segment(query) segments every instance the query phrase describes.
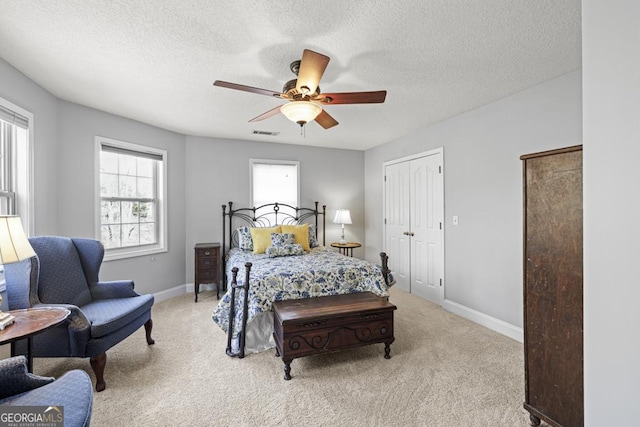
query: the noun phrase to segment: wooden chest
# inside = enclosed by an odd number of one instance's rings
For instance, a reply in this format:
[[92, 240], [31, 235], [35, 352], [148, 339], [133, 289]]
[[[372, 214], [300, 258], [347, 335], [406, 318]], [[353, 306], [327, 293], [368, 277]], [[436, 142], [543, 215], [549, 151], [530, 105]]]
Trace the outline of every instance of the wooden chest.
[[390, 359], [390, 344], [394, 341], [393, 322], [393, 312], [396, 306], [370, 292], [366, 292], [295, 300], [280, 301], [273, 303], [274, 319], [274, 337], [276, 344], [276, 356], [281, 356], [284, 363], [285, 380], [291, 379], [290, 364], [294, 358], [357, 347], [377, 343], [385, 343], [385, 358]]

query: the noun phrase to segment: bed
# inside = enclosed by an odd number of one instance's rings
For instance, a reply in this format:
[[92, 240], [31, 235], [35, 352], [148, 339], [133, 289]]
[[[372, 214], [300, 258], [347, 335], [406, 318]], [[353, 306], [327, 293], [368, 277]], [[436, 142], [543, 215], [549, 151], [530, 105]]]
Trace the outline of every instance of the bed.
[[[388, 289], [395, 282], [388, 269], [386, 255], [381, 253], [381, 265], [343, 255], [325, 247], [325, 229], [326, 205], [319, 210], [317, 201], [314, 208], [299, 208], [277, 203], [269, 204], [254, 208], [233, 209], [233, 202], [223, 206], [223, 238], [222, 251], [225, 293], [214, 311], [213, 319], [228, 335], [227, 355], [244, 357], [244, 353], [254, 353], [274, 347], [272, 303], [276, 301], [324, 296], [369, 291], [381, 297], [388, 297]], [[280, 242], [283, 234], [286, 242]]]

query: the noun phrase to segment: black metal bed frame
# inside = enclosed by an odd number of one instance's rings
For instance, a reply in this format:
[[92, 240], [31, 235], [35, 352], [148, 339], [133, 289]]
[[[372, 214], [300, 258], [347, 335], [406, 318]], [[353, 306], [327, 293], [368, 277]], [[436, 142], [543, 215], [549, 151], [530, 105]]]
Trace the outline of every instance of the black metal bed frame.
[[[229, 249], [239, 246], [239, 238], [233, 228], [239, 226], [233, 219], [239, 220], [244, 225], [263, 227], [267, 227], [278, 224], [288, 224], [293, 225], [307, 223], [310, 219], [314, 220], [316, 228], [316, 238], [319, 239], [318, 216], [322, 215], [322, 245], [326, 247], [326, 235], [325, 231], [326, 219], [326, 205], [322, 205], [322, 212], [318, 208], [319, 203], [315, 201], [315, 208], [300, 208], [278, 203], [266, 204], [258, 207], [233, 209], [233, 202], [229, 201], [228, 205], [222, 205], [223, 217], [223, 236], [222, 240], [223, 288], [226, 293], [227, 287], [226, 267], [227, 235], [229, 239]], [[245, 278], [241, 286], [237, 284], [237, 275], [240, 270], [236, 267], [232, 268], [231, 296], [226, 354], [232, 357], [245, 358], [245, 332], [247, 320], [249, 283], [252, 264], [248, 261], [245, 265]], [[243, 289], [243, 314], [241, 330], [239, 332], [239, 352], [232, 352], [232, 338], [235, 321], [235, 297], [238, 289]], [[380, 253], [382, 272], [385, 282], [389, 284], [388, 256], [384, 252]], [[285, 206], [285, 211], [280, 210]], [[227, 227], [227, 216], [228, 218], [228, 231]]]
[[[326, 205], [322, 205], [322, 211], [318, 210], [319, 202], [315, 201], [315, 208], [301, 208], [277, 202], [255, 207], [233, 209], [233, 202], [229, 201], [227, 211], [227, 205], [222, 205], [223, 230], [222, 247], [222, 260], [223, 290], [227, 290], [226, 260], [227, 246], [227, 235], [229, 239], [229, 250], [239, 245], [239, 239], [234, 228], [243, 225], [254, 227], [269, 227], [279, 224], [296, 225], [306, 223], [312, 219], [316, 227], [316, 238], [319, 239], [319, 222], [318, 217], [322, 215], [322, 245], [326, 245], [326, 235], [325, 231], [326, 221]], [[237, 274], [239, 270], [236, 266], [232, 269], [231, 298], [229, 318], [228, 338], [226, 354], [232, 357], [244, 358], [245, 336], [245, 331], [247, 319], [248, 292], [251, 263], [246, 263], [245, 268], [245, 278], [241, 286], [237, 285]], [[239, 352], [233, 352], [232, 345], [233, 326], [235, 322], [235, 294], [241, 287], [243, 291], [243, 308], [242, 328], [239, 334]]]
[[[248, 302], [247, 293], [249, 286], [249, 280], [252, 263], [249, 262], [245, 264], [245, 279], [242, 286], [238, 286], [237, 281], [237, 275], [239, 270], [236, 266], [232, 268], [231, 297], [231, 301], [229, 317], [228, 336], [226, 352], [227, 356], [244, 358], [244, 352], [246, 335], [244, 333], [246, 326], [247, 320]], [[233, 329], [235, 322], [235, 294], [237, 288], [242, 288], [244, 292], [242, 325], [239, 338], [240, 340], [238, 353], [234, 353], [232, 349], [232, 341]]]
[[[237, 247], [239, 243], [237, 234], [234, 231], [234, 227], [238, 227], [242, 225], [247, 225], [253, 227], [269, 227], [279, 224], [296, 225], [306, 223], [311, 220], [316, 227], [316, 233], [319, 233], [319, 221], [318, 217], [322, 215], [322, 245], [326, 245], [326, 235], [325, 231], [326, 221], [326, 205], [322, 205], [322, 211], [319, 210], [319, 202], [315, 201], [315, 208], [301, 208], [277, 202], [263, 205], [257, 207], [233, 209], [233, 202], [229, 201], [227, 211], [227, 205], [222, 205], [223, 232], [222, 243], [223, 288], [226, 292], [227, 287], [226, 266], [227, 238], [229, 236], [229, 249]], [[228, 230], [227, 227], [227, 217], [228, 219]]]

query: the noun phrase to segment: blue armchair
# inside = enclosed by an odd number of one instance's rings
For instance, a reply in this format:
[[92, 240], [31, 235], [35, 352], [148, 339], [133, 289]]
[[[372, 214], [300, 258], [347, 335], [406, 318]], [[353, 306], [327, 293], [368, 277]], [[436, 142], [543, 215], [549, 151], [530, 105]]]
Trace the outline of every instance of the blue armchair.
[[83, 370], [73, 370], [66, 373], [58, 379], [34, 375], [27, 372], [27, 364], [24, 355], [7, 359], [0, 360], [0, 406], [25, 406], [64, 407], [64, 425], [68, 427], [75, 426], [82, 427], [90, 425], [93, 395], [91, 381], [88, 375]]
[[[5, 273], [8, 305], [10, 310], [42, 306], [61, 306], [70, 309], [71, 315], [61, 325], [32, 337], [32, 357], [89, 357], [91, 366], [96, 377], [96, 391], [105, 390], [104, 372], [106, 363], [106, 351], [144, 325], [147, 344], [154, 344], [151, 334], [152, 327], [151, 310], [154, 300], [153, 295], [140, 295], [134, 291], [134, 285], [132, 280], [105, 282], [98, 281], [99, 270], [104, 256], [104, 247], [97, 240], [51, 236], [29, 238], [36, 255], [31, 259], [5, 266]], [[16, 353], [22, 354], [27, 344], [22, 341], [15, 344]]]

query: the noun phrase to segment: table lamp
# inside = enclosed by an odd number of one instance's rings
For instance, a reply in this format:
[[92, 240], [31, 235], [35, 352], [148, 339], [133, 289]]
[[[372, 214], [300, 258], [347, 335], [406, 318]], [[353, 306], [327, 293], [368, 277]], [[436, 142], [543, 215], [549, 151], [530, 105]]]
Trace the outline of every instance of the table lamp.
[[[18, 262], [35, 256], [35, 253], [28, 240], [25, 234], [22, 226], [20, 217], [16, 216], [0, 216], [0, 264], [6, 264]], [[0, 309], [0, 330], [3, 330], [6, 326], [11, 325], [14, 321], [14, 317], [7, 313], [3, 313]], [[0, 304], [2, 301], [2, 297], [0, 294]]]
[[346, 243], [345, 239], [344, 230], [344, 224], [352, 224], [350, 213], [349, 209], [337, 209], [333, 222], [339, 224], [341, 224], [342, 230], [340, 243], [342, 244]]

